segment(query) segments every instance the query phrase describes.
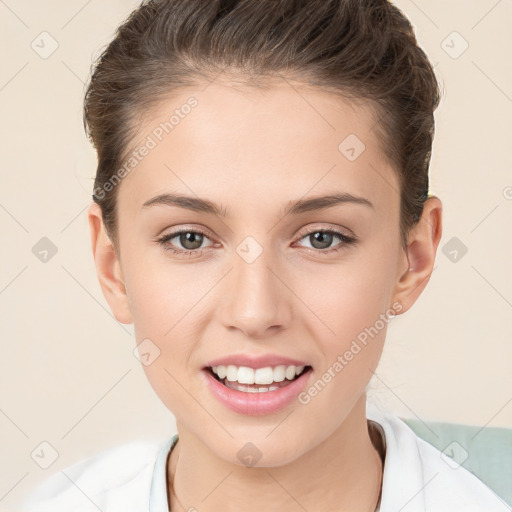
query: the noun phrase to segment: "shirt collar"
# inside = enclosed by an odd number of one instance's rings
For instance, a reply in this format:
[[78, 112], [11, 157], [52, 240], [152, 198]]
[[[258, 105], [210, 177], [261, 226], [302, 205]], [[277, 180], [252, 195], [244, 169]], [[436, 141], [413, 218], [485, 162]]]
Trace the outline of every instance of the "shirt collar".
[[[414, 435], [403, 435], [403, 426], [394, 416], [387, 412], [382, 411], [367, 401], [367, 418], [376, 422], [384, 432], [384, 442], [386, 446], [382, 491], [380, 503], [380, 510], [384, 512], [400, 505], [402, 508], [407, 505], [406, 512], [421, 512], [425, 511], [422, 490], [424, 486], [422, 471], [414, 457], [406, 461], [412, 471], [402, 471], [405, 454], [414, 454], [417, 458], [417, 449]], [[164, 442], [159, 451], [154, 467], [151, 485], [150, 495], [149, 512], [169, 512], [168, 498], [167, 467], [167, 462], [170, 452], [178, 440], [178, 434], [176, 434]], [[401, 489], [397, 492], [395, 479], [397, 474], [401, 475]], [[397, 437], [401, 437], [400, 442], [400, 451], [398, 447], [398, 441]], [[411, 494], [414, 489], [417, 495]]]
[[167, 474], [167, 463], [168, 457], [172, 449], [178, 440], [178, 434], [175, 434], [162, 445], [159, 451], [154, 467], [151, 485], [149, 504], [149, 512], [169, 512], [168, 497], [167, 491], [168, 487], [166, 476]]

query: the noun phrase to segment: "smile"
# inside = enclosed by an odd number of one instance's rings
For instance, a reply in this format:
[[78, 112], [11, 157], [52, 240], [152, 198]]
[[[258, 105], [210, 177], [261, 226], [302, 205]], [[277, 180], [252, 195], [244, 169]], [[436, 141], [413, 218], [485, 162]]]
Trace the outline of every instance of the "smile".
[[248, 415], [260, 415], [269, 414], [280, 411], [297, 399], [298, 395], [305, 389], [312, 373], [312, 366], [280, 365], [273, 367], [252, 368], [248, 367], [231, 365], [223, 366], [204, 367], [202, 373], [206, 378], [207, 386], [214, 397], [227, 408], [238, 413]]
[[225, 365], [218, 365], [210, 368], [215, 377], [223, 384], [228, 387], [242, 392], [253, 393], [267, 392], [277, 390], [288, 385], [305, 371], [307, 371], [308, 366], [280, 365], [273, 367], [269, 366], [255, 369], [245, 366]]

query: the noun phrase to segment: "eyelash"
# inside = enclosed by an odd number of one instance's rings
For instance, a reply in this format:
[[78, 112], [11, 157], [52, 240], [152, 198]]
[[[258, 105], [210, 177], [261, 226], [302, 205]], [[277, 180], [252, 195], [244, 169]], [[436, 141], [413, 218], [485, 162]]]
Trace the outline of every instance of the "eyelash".
[[[352, 237], [334, 229], [315, 229], [305, 234], [298, 239], [301, 240], [315, 233], [331, 234], [337, 236], [343, 242], [332, 248], [326, 250], [306, 248], [309, 251], [314, 253], [323, 255], [335, 253], [342, 251], [348, 246], [355, 243], [358, 239], [356, 237]], [[162, 246], [165, 251], [169, 251], [178, 256], [186, 258], [192, 255], [200, 256], [202, 249], [187, 250], [177, 249], [168, 245], [167, 242], [180, 235], [186, 233], [200, 234], [207, 238], [209, 238], [205, 232], [195, 229], [186, 229], [173, 232], [165, 235], [157, 239], [157, 242]]]

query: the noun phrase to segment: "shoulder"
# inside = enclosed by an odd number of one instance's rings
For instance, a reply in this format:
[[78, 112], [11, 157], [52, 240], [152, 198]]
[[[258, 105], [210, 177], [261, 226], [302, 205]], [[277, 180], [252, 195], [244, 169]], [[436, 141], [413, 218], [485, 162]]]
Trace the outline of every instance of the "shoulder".
[[62, 512], [66, 511], [83, 512], [103, 510], [114, 511], [142, 510], [147, 509], [154, 466], [164, 441], [147, 440], [145, 441], [135, 441], [110, 448], [76, 463], [52, 475], [36, 487], [23, 502], [21, 512]]
[[474, 475], [463, 467], [456, 464], [439, 450], [419, 437], [408, 425], [394, 414], [381, 410], [374, 404], [368, 404], [367, 409], [367, 418], [380, 424], [385, 434], [386, 454], [384, 467], [383, 484], [381, 503], [381, 512], [401, 510], [403, 512], [470, 512], [474, 511], [499, 512], [510, 512], [510, 508], [488, 487]]

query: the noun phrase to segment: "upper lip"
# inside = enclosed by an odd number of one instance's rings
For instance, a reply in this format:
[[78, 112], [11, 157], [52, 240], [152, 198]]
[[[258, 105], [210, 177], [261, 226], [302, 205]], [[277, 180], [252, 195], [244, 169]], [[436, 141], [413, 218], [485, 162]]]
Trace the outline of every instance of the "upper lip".
[[222, 365], [225, 366], [229, 365], [249, 367], [254, 369], [266, 367], [273, 367], [281, 365], [308, 366], [307, 363], [299, 360], [275, 354], [268, 354], [256, 356], [252, 356], [245, 354], [234, 354], [213, 360], [207, 363], [203, 368], [213, 367]]

